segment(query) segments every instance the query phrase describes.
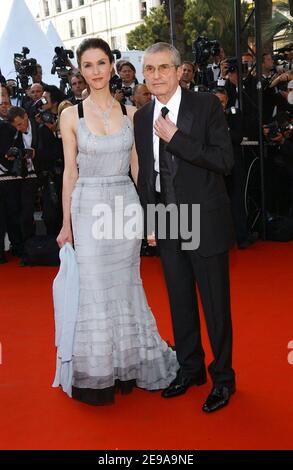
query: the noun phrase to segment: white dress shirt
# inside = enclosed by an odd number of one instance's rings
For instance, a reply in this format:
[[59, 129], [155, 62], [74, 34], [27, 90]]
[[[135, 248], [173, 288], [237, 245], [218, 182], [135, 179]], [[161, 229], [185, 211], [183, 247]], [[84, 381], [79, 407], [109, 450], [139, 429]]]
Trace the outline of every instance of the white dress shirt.
[[[155, 122], [159, 117], [161, 112], [162, 107], [167, 107], [169, 111], [168, 116], [172, 122], [176, 125], [177, 123], [178, 114], [181, 100], [182, 92], [181, 88], [178, 84], [176, 91], [170, 99], [167, 104], [163, 104], [155, 97], [155, 102], [153, 120], [153, 126]], [[153, 141], [154, 163], [154, 169], [158, 174], [156, 180], [156, 191], [160, 193], [160, 178], [159, 173], [160, 169], [159, 160], [159, 137], [155, 134], [154, 127], [153, 130]]]
[[218, 79], [220, 75], [220, 64], [213, 63], [212, 65], [212, 69], [214, 77], [214, 78], [215, 83]]
[[[26, 133], [22, 133], [22, 137], [24, 146], [26, 148], [31, 148], [32, 142], [32, 128], [30, 120], [29, 122], [29, 126]], [[27, 159], [27, 168], [28, 172], [30, 172], [34, 171], [34, 166], [32, 160], [33, 159]]]

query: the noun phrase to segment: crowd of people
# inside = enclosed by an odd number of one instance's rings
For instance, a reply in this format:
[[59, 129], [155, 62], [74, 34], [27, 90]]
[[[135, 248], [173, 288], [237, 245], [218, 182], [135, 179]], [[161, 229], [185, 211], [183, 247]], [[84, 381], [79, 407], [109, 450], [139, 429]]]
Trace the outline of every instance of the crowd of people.
[[[68, 73], [69, 94], [65, 95], [58, 87], [43, 82], [42, 67], [38, 64], [29, 86], [21, 96], [17, 95], [15, 80], [2, 80], [0, 100], [0, 263], [5, 263], [4, 238], [8, 233], [12, 254], [21, 257], [26, 241], [35, 235], [36, 229], [34, 214], [37, 210], [41, 211], [47, 234], [57, 237], [62, 224], [62, 186], [64, 163], [62, 140], [59, 128], [60, 116], [64, 109], [77, 104], [88, 96], [89, 90], [84, 78], [77, 68]], [[244, 249], [256, 240], [257, 234], [249, 231], [244, 203], [244, 196], [247, 168], [241, 145], [243, 138], [258, 140], [257, 101], [257, 85], [253, 65], [254, 58], [251, 52], [243, 54], [243, 64], [245, 72], [243, 78], [243, 105], [241, 111], [239, 103], [237, 63], [225, 58], [225, 52], [221, 46], [218, 55], [213, 57], [210, 64], [204, 67], [189, 61], [183, 61], [180, 86], [191, 91], [213, 93], [220, 100], [226, 117], [234, 152], [235, 164], [231, 174], [226, 176], [226, 184], [231, 201], [238, 248]], [[264, 134], [269, 144], [269, 156], [267, 168], [269, 186], [267, 190], [268, 208], [273, 212], [277, 207], [291, 215], [293, 206], [293, 196], [292, 129], [290, 125], [292, 121], [293, 71], [275, 72], [272, 54], [264, 53], [262, 62], [263, 90], [263, 114]], [[139, 109], [154, 98], [145, 83], [138, 83], [135, 67], [129, 61], [119, 60], [115, 65], [110, 82], [111, 95], [121, 104], [134, 106]], [[146, 255], [156, 254], [156, 249], [148, 245], [145, 240], [142, 245], [142, 253]], [[278, 186], [287, 187], [287, 196], [279, 203]]]

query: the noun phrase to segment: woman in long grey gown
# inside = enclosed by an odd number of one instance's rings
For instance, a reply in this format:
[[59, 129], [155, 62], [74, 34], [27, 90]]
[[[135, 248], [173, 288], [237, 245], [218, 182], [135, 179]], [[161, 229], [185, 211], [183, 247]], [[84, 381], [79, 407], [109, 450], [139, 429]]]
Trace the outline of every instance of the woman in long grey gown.
[[[61, 132], [64, 146], [65, 166], [63, 185], [63, 227], [57, 239], [60, 248], [67, 242], [74, 243], [80, 275], [79, 306], [73, 352], [73, 370], [72, 397], [94, 405], [114, 402], [115, 389], [127, 393], [135, 386], [150, 390], [165, 389], [175, 377], [178, 366], [175, 352], [160, 338], [155, 320], [147, 303], [140, 276], [140, 239], [127, 236], [123, 230], [126, 221], [123, 215], [125, 207], [139, 206], [139, 200], [133, 183], [128, 175], [130, 163], [134, 182], [138, 177], [137, 159], [134, 143], [132, 121], [135, 108], [123, 106], [110, 95], [109, 82], [113, 65], [113, 56], [107, 43], [101, 39], [87, 39], [82, 42], [77, 51], [79, 67], [90, 89], [90, 96], [78, 105], [63, 111], [61, 118]], [[104, 207], [112, 213], [115, 227], [112, 231], [113, 236], [101, 236], [101, 223], [97, 216]], [[104, 230], [109, 221], [105, 219]]]

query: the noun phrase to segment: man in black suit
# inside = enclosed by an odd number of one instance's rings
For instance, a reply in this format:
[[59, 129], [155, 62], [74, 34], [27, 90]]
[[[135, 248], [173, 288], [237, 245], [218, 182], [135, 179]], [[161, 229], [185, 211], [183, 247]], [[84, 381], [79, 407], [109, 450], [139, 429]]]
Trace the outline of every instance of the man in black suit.
[[191, 385], [200, 385], [206, 383], [205, 355], [202, 347], [198, 306], [195, 288], [195, 282], [200, 292], [214, 358], [208, 369], [214, 386], [202, 408], [206, 412], [214, 411], [228, 404], [230, 396], [235, 390], [235, 374], [232, 368], [232, 329], [230, 307], [228, 251], [234, 240], [230, 203], [223, 178], [233, 168], [233, 154], [226, 121], [219, 101], [215, 96], [205, 93], [193, 93], [180, 88], [179, 83], [181, 75], [180, 54], [174, 47], [164, 43], [157, 43], [146, 50], [144, 58], [144, 75], [147, 86], [156, 99], [136, 112], [134, 119], [135, 138], [139, 164], [138, 181], [138, 192], [146, 215], [147, 206], [159, 202], [165, 206], [172, 204], [181, 212], [182, 205], [187, 205], [189, 217], [194, 204], [200, 204], [200, 244], [198, 248], [186, 247], [180, 232], [178, 239], [172, 239], [172, 234], [167, 229], [167, 238], [160, 237], [156, 227], [156, 237], [148, 232], [149, 244], [158, 243], [169, 296], [173, 325], [176, 350], [180, 368], [176, 378], [161, 394], [165, 399], [184, 394]]
[[[20, 180], [19, 198], [21, 217], [21, 228], [24, 242], [28, 239], [35, 235], [34, 209], [36, 196], [38, 185], [37, 172], [38, 170], [37, 145], [38, 134], [36, 121], [29, 119], [28, 115], [24, 109], [20, 107], [11, 107], [8, 113], [8, 121], [16, 130], [12, 146], [16, 147], [26, 154], [26, 155], [23, 167], [25, 171]], [[14, 157], [10, 157], [10, 160], [14, 160]]]
[[16, 130], [7, 122], [7, 115], [10, 107], [11, 107], [9, 99], [4, 98], [0, 106], [2, 115], [0, 117], [0, 264], [7, 262], [4, 253], [4, 245], [5, 233], [8, 232], [9, 238], [12, 248], [12, 252], [16, 255], [21, 255], [22, 249], [22, 236], [20, 226], [20, 217], [18, 200], [17, 196], [19, 191], [19, 181], [10, 171], [11, 167], [11, 163], [7, 158], [7, 153], [13, 143]]

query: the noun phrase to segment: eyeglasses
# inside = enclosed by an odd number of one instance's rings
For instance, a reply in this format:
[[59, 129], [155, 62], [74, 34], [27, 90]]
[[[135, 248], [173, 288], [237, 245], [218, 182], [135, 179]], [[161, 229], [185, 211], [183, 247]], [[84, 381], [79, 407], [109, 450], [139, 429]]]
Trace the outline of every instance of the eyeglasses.
[[156, 70], [161, 74], [161, 75], [166, 76], [169, 74], [172, 67], [177, 67], [176, 65], [166, 64], [160, 64], [160, 65], [156, 67], [152, 65], [146, 65], [144, 68], [144, 72], [146, 76], [150, 76], [154, 75]]

